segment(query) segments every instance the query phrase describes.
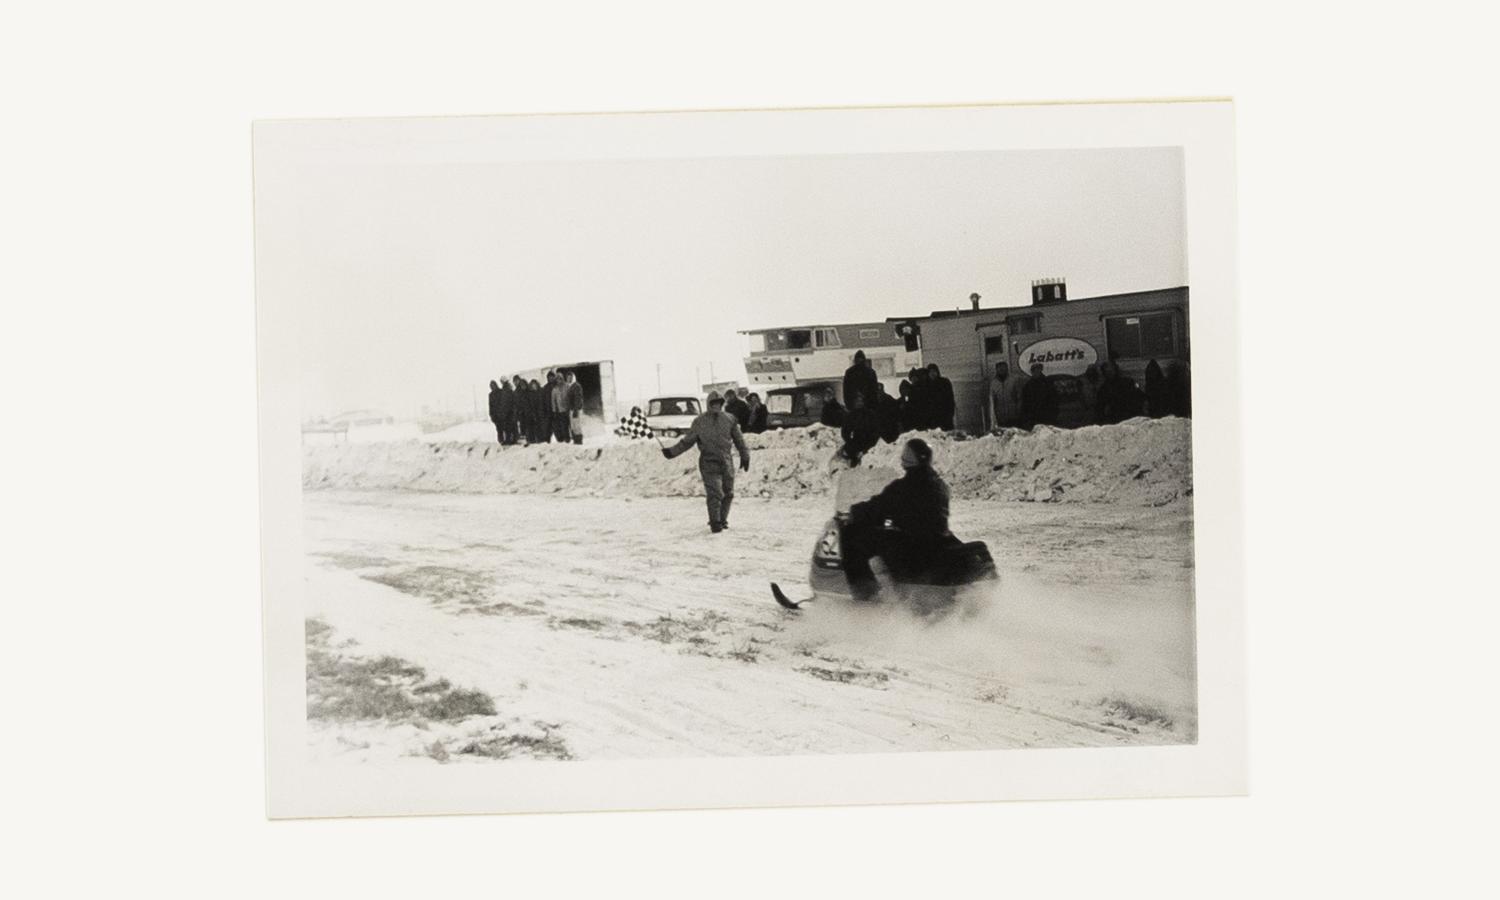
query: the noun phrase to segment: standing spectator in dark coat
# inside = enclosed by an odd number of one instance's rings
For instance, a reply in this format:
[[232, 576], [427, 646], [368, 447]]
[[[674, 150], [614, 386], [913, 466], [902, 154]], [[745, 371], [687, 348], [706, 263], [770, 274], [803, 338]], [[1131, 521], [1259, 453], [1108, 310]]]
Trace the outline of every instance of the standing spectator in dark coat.
[[512, 379], [514, 383], [514, 392], [515, 423], [517, 440], [532, 443], [533, 437], [530, 385], [518, 375]]
[[917, 378], [916, 369], [912, 369], [903, 379], [898, 386], [898, 396], [900, 427], [903, 432], [912, 429], [912, 400], [915, 383]]
[[500, 386], [500, 418], [501, 444], [509, 446], [518, 442], [517, 426], [516, 396], [509, 379], [502, 379]]
[[750, 411], [748, 406], [743, 400], [739, 399], [734, 389], [728, 389], [724, 393], [725, 412], [733, 416], [743, 432], [748, 428]]
[[548, 390], [538, 379], [531, 379], [529, 395], [530, 395], [533, 432], [529, 440], [533, 443], [546, 443], [549, 435], [551, 426], [550, 421]]
[[861, 349], [854, 353], [853, 363], [844, 374], [843, 384], [845, 405], [850, 411], [869, 405], [873, 401], [878, 377]]
[[574, 444], [582, 444], [583, 435], [582, 420], [584, 405], [584, 392], [581, 384], [577, 382], [574, 372], [570, 370], [564, 373], [565, 403], [568, 425], [568, 432]]
[[956, 408], [954, 390], [950, 380], [942, 376], [938, 365], [934, 363], [927, 366], [930, 402], [930, 420], [932, 425], [947, 431], [953, 430]]
[[768, 427], [768, 408], [761, 402], [758, 393], [751, 392], [747, 396], [747, 405], [749, 409], [748, 425], [744, 430], [748, 433], [764, 433]]
[[1042, 363], [1034, 363], [1031, 369], [1030, 377], [1023, 390], [1022, 401], [1022, 410], [1023, 426], [1029, 429], [1041, 424], [1055, 424], [1058, 405], [1058, 399], [1055, 388], [1043, 374], [1044, 368]]
[[879, 437], [887, 443], [894, 443], [901, 434], [901, 411], [899, 402], [888, 394], [883, 383], [877, 381], [874, 409]]
[[505, 438], [511, 437], [505, 429], [505, 403], [504, 399], [505, 393], [500, 390], [498, 385], [490, 381], [489, 386], [489, 421], [495, 423], [495, 439], [502, 447], [506, 443]]
[[1098, 364], [1089, 364], [1079, 380], [1079, 392], [1084, 411], [1082, 425], [1096, 424], [1099, 420], [1098, 405], [1098, 399], [1101, 380]]
[[931, 398], [926, 369], [914, 367], [908, 375], [910, 386], [907, 391], [905, 408], [903, 409], [902, 422], [903, 431], [923, 430], [931, 426]]
[[820, 414], [820, 423], [826, 426], [842, 428], [845, 419], [846, 411], [837, 399], [835, 388], [830, 386], [824, 390], [823, 404]]
[[1168, 391], [1165, 376], [1156, 360], [1152, 359], [1147, 364], [1144, 373], [1146, 404], [1146, 413], [1152, 418], [1160, 418], [1168, 415], [1169, 411]]
[[1174, 360], [1168, 367], [1166, 375], [1168, 400], [1171, 414], [1185, 418], [1191, 418], [1191, 400], [1190, 373], [1188, 363], [1182, 360]]
[[880, 435], [880, 424], [876, 411], [869, 406], [847, 409], [841, 431], [844, 443], [839, 452], [850, 464], [857, 464], [866, 452], [878, 443]]
[[1101, 424], [1115, 424], [1140, 415], [1146, 399], [1133, 380], [1121, 372], [1117, 363], [1110, 360], [1101, 366], [1102, 381], [1099, 390], [1098, 398], [1099, 420]]

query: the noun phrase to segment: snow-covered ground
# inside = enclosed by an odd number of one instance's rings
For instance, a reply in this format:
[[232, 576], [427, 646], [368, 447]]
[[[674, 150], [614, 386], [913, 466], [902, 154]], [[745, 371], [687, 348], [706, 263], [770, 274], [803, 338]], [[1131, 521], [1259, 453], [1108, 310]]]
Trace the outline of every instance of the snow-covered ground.
[[[368, 662], [387, 655], [422, 669], [427, 680], [493, 697], [494, 713], [444, 720], [310, 721], [311, 750], [320, 758], [423, 763], [529, 757], [586, 759], [904, 751], [1180, 743], [1195, 740], [1191, 502], [1140, 490], [1140, 460], [1111, 461], [1111, 483], [1086, 485], [1072, 493], [1125, 493], [1133, 503], [954, 500], [952, 526], [962, 538], [988, 540], [1003, 576], [999, 586], [967, 597], [966, 614], [928, 624], [896, 609], [809, 605], [801, 614], [782, 611], [768, 596], [768, 579], [800, 594], [812, 546], [833, 500], [788, 454], [779, 461], [792, 475], [740, 493], [727, 533], [708, 533], [701, 498], [630, 495], [619, 487], [623, 462], [574, 447], [508, 449], [504, 467], [476, 450], [421, 447], [431, 457], [449, 456], [449, 478], [470, 477], [441, 493], [394, 489], [418, 470], [397, 472], [390, 456], [374, 470], [387, 484], [375, 490], [307, 490], [305, 497], [307, 616], [344, 659]], [[607, 465], [616, 486], [593, 497], [481, 492], [531, 483], [532, 467], [566, 467], [572, 476]], [[973, 446], [972, 470], [1011, 457], [1018, 469], [1034, 448], [990, 439], [943, 445], [957, 497], [986, 495], [954, 460], [955, 447]], [[308, 460], [307, 485], [348, 483], [357, 447]], [[658, 473], [664, 486], [680, 479], [675, 462]], [[804, 479], [805, 497], [782, 490], [788, 479]], [[1066, 458], [1033, 464], [1032, 471], [1062, 466]], [[490, 478], [473, 462], [489, 459]], [[757, 465], [779, 463], [766, 451]]]

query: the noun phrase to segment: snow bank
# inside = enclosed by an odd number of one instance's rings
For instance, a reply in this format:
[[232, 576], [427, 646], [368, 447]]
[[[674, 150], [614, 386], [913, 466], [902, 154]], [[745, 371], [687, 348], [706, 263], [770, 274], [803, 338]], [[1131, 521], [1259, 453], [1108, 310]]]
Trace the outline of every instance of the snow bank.
[[[349, 444], [304, 447], [303, 484], [307, 489], [398, 489], [439, 492], [518, 493], [636, 497], [701, 495], [695, 449], [672, 461], [663, 459], [656, 441], [646, 440], [605, 446], [547, 445], [503, 448], [491, 442]], [[920, 435], [934, 447], [936, 464], [957, 499], [1045, 502], [1108, 502], [1139, 505], [1162, 505], [1192, 495], [1190, 421], [1135, 419], [1116, 425], [1063, 430], [1042, 426], [1031, 432], [1012, 430], [967, 440], [936, 431]], [[753, 455], [751, 472], [739, 474], [735, 492], [741, 496], [794, 498], [831, 492], [834, 454], [841, 442], [836, 429], [818, 427], [746, 436]], [[901, 442], [879, 445], [865, 456], [865, 468], [898, 468]]]
[[418, 440], [423, 436], [417, 423], [385, 423], [376, 425], [360, 426], [353, 426], [344, 431], [313, 431], [303, 432], [302, 437], [304, 445], [329, 445], [345, 443], [366, 444]]

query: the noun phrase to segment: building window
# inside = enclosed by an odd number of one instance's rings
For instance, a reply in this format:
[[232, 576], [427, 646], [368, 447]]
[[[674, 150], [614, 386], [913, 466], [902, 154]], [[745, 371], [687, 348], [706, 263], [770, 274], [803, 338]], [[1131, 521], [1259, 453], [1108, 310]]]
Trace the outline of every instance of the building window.
[[868, 360], [872, 368], [878, 376], [889, 377], [894, 377], [895, 372], [894, 361], [893, 357], [872, 357]]
[[1112, 357], [1131, 359], [1163, 358], [1178, 356], [1174, 316], [1170, 313], [1156, 313], [1143, 315], [1114, 317], [1106, 320], [1106, 332], [1109, 352]]
[[810, 331], [804, 330], [794, 330], [786, 332], [786, 347], [793, 350], [800, 349], [809, 349], [812, 345], [812, 335]]
[[1037, 333], [1039, 329], [1040, 315], [1031, 315], [1008, 319], [1007, 323], [1010, 333], [1014, 335]]
[[880, 329], [860, 329], [859, 336], [862, 341], [878, 340], [881, 335]]
[[842, 345], [836, 328], [817, 328], [814, 334], [814, 341], [815, 347], [820, 348], [838, 347]]
[[990, 336], [984, 338], [984, 353], [988, 355], [1005, 353], [1004, 336]]

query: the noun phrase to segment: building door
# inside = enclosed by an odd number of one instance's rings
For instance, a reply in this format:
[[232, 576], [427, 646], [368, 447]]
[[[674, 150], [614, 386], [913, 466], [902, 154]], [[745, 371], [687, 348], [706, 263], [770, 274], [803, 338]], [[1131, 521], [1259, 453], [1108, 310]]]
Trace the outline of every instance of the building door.
[[980, 348], [981, 371], [980, 375], [981, 393], [983, 409], [981, 419], [986, 430], [992, 430], [995, 426], [993, 406], [990, 400], [990, 387], [994, 377], [995, 366], [1001, 362], [1006, 362], [1014, 371], [1014, 364], [1010, 357], [1009, 336], [1004, 322], [981, 326], [976, 329]]

